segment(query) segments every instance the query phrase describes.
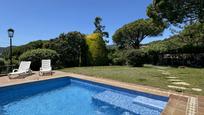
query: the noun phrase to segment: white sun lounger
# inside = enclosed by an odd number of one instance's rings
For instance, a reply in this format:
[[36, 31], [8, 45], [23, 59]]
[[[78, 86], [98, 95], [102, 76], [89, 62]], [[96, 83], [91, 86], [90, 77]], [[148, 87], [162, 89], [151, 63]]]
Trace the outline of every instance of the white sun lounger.
[[42, 64], [40, 70], [39, 75], [44, 75], [46, 73], [50, 73], [52, 76], [52, 72], [51, 61], [50, 59], [46, 60], [42, 60]]
[[30, 68], [31, 62], [32, 61], [21, 61], [21, 62], [18, 69], [14, 69], [11, 74], [10, 72], [8, 75], [9, 78], [11, 78], [11, 75], [15, 75], [24, 76], [28, 74], [31, 74], [32, 72]]

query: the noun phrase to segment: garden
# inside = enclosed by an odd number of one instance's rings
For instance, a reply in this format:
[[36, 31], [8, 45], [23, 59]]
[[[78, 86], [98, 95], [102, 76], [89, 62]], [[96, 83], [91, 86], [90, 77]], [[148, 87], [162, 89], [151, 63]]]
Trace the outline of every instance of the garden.
[[[157, 87], [164, 89], [186, 92], [195, 94], [204, 95], [203, 89], [204, 85], [202, 82], [204, 79], [204, 32], [204, 18], [203, 3], [196, 3], [200, 1], [181, 1], [176, 4], [172, 1], [160, 0], [153, 0], [153, 3], [147, 7], [147, 12], [148, 18], [144, 19], [139, 19], [124, 25], [116, 30], [112, 38], [114, 45], [107, 45], [109, 35], [102, 23], [102, 17], [96, 17], [94, 21], [95, 30], [89, 34], [84, 34], [78, 31], [73, 31], [61, 34], [55, 38], [48, 40], [43, 40], [33, 41], [27, 44], [13, 47], [12, 59], [13, 61], [13, 66], [18, 66], [19, 62], [25, 60], [32, 61], [31, 69], [37, 71], [40, 67], [41, 59], [51, 59], [53, 68], [62, 71], [88, 75], [96, 77], [105, 78], [126, 82]], [[165, 29], [172, 29], [174, 35], [163, 40], [156, 41], [146, 44], [142, 44], [142, 40], [161, 35]], [[7, 70], [3, 68], [9, 65], [9, 50], [5, 48], [0, 56], [0, 73]], [[177, 82], [181, 82], [181, 84], [173, 84]], [[171, 28], [172, 26], [177, 29]], [[182, 31], [176, 31], [180, 29]]]

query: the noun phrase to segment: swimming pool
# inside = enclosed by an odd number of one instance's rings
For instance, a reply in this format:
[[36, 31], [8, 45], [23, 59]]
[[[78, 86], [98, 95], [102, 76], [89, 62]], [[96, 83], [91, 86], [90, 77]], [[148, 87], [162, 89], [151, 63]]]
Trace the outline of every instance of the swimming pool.
[[0, 87], [0, 115], [159, 115], [164, 108], [168, 100], [168, 97], [161, 96], [135, 91], [125, 89], [89, 81], [79, 79], [70, 77], [61, 77], [63, 78], [58, 78], [47, 80], [10, 86]]

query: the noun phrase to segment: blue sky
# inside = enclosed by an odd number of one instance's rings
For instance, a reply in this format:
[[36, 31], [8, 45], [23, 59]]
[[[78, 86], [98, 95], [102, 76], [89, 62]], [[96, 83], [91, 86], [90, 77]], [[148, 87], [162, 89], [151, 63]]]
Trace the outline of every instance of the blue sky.
[[[44, 40], [57, 37], [60, 33], [64, 32], [75, 31], [79, 31], [82, 33], [89, 34], [93, 32], [94, 28], [93, 22], [95, 17], [99, 16], [103, 18], [103, 23], [106, 27], [106, 31], [110, 33], [109, 44], [112, 44], [111, 37], [116, 30], [123, 25], [132, 21], [136, 20], [140, 18], [147, 18], [146, 13], [146, 7], [150, 4], [152, 0], [1, 0], [0, 3], [0, 46], [9, 46], [9, 41], [7, 33], [7, 28], [12, 28], [16, 31], [13, 40], [13, 45], [22, 45], [34, 40]], [[155, 40], [158, 40], [166, 38], [171, 34], [167, 29], [162, 36], [147, 38], [142, 42], [145, 43]]]

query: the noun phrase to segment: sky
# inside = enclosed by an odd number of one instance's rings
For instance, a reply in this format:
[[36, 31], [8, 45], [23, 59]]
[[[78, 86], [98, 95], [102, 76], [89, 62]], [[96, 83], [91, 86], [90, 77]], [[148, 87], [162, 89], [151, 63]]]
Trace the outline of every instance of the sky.
[[[56, 38], [60, 33], [66, 33], [72, 31], [78, 31], [85, 34], [91, 34], [95, 28], [93, 23], [96, 16], [99, 16], [103, 18], [102, 24], [106, 26], [106, 30], [110, 35], [109, 40], [109, 44], [113, 44], [112, 40], [112, 36], [116, 30], [125, 24], [136, 20], [142, 18], [148, 18], [146, 15], [146, 8], [153, 0], [0, 0], [0, 47], [9, 46], [9, 41], [7, 31], [9, 28], [13, 28], [15, 31], [13, 39], [13, 46], [22, 45], [35, 40], [47, 40], [52, 38]], [[152, 37], [147, 38], [141, 43], [147, 43], [156, 40], [161, 40], [168, 37], [172, 34], [169, 30], [165, 30], [162, 36]]]

